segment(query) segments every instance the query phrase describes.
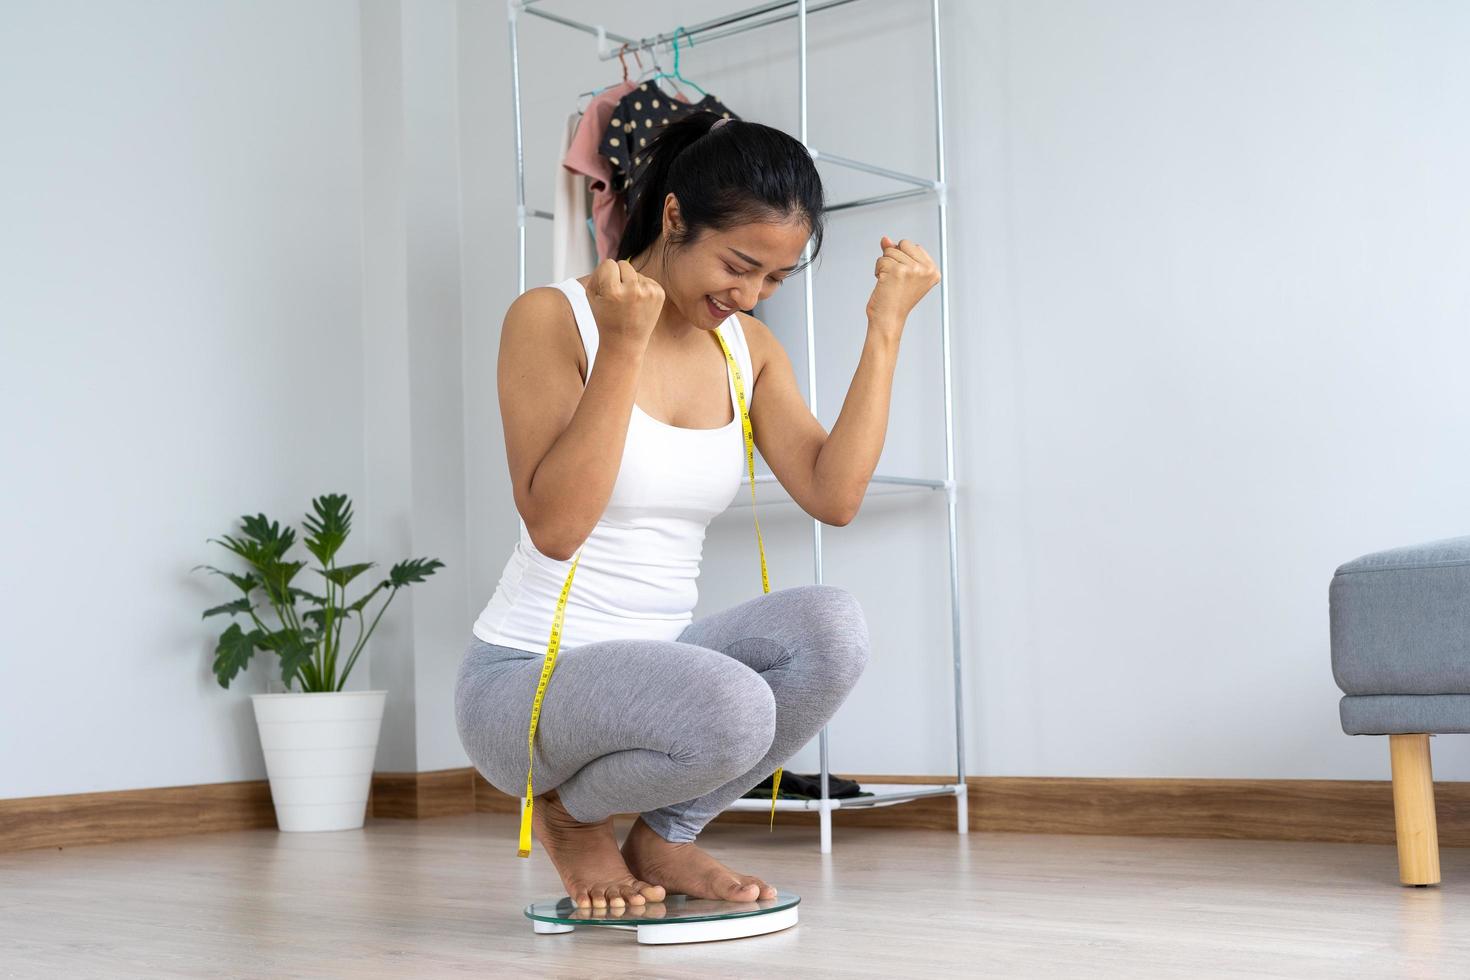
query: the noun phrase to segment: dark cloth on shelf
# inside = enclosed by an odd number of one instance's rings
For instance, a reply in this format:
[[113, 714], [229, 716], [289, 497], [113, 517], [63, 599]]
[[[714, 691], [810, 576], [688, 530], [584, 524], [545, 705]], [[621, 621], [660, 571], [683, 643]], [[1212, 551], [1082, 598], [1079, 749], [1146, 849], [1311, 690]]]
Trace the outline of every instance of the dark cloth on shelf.
[[[820, 773], [804, 774], [783, 771], [776, 798], [803, 799], [821, 799]], [[873, 795], [862, 791], [858, 782], [829, 773], [828, 780], [829, 798], [844, 798]], [[770, 798], [773, 774], [745, 793], [744, 797]]]

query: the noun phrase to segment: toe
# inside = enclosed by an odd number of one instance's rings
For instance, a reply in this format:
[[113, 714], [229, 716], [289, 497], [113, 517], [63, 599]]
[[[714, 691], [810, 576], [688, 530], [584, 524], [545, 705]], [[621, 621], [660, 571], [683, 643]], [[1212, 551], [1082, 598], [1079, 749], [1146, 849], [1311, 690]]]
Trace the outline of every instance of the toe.
[[758, 887], [752, 883], [742, 881], [738, 878], [730, 878], [724, 892], [725, 900], [740, 901], [750, 901], [758, 894]]
[[645, 902], [645, 898], [641, 893], [639, 888], [640, 882], [634, 882], [620, 886], [620, 893], [625, 903], [632, 905], [641, 905]]
[[776, 897], [777, 891], [775, 887], [768, 884], [761, 879], [752, 876], [745, 879], [747, 883], [753, 884], [759, 889], [758, 894], [761, 899], [770, 899]]
[[666, 896], [666, 891], [664, 886], [645, 882], [639, 882], [641, 894], [649, 901], [657, 902], [663, 900]]

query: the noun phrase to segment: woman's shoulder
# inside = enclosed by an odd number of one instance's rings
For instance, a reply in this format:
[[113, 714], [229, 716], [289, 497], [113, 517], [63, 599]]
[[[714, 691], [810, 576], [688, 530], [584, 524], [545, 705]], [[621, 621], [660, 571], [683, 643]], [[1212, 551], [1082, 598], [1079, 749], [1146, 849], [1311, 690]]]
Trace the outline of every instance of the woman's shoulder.
[[[545, 312], [554, 307], [564, 310], [570, 320], [572, 316], [572, 309], [569, 296], [563, 287], [568, 283], [558, 283], [533, 287], [520, 294], [512, 304], [512, 310], [518, 304]], [[591, 276], [572, 279], [585, 289]]]
[[546, 358], [573, 361], [584, 380], [587, 375], [586, 354], [570, 299], [563, 290], [553, 285], [529, 288], [513, 301], [506, 314], [502, 330], [501, 344], [502, 356], [527, 352], [543, 363]]
[[769, 358], [772, 351], [780, 347], [780, 343], [768, 326], [759, 319], [743, 311], [736, 311], [737, 320], [746, 341], [746, 345], [750, 353], [753, 378], [758, 380], [763, 367]]

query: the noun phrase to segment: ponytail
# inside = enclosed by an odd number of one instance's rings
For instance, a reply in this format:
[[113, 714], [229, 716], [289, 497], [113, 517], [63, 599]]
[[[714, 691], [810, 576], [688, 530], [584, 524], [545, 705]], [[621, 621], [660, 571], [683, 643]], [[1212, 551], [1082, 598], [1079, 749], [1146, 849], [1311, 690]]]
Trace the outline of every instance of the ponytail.
[[683, 227], [666, 241], [675, 247], [695, 240], [704, 229], [723, 230], [743, 223], [801, 221], [810, 229], [813, 260], [820, 250], [823, 232], [824, 191], [810, 154], [800, 141], [773, 127], [701, 111], [682, 115], [665, 126], [649, 144], [640, 167], [633, 174], [628, 193], [628, 218], [615, 255], [618, 260], [631, 259], [647, 250], [661, 235], [664, 201], [671, 192], [679, 203]]

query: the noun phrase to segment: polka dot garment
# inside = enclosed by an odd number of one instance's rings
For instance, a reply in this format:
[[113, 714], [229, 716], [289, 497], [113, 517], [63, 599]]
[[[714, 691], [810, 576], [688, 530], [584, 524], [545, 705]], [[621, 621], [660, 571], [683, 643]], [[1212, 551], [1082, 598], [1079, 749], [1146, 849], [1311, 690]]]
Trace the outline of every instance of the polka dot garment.
[[642, 83], [623, 97], [613, 111], [598, 151], [609, 161], [613, 173], [608, 187], [617, 194], [626, 192], [631, 176], [642, 164], [644, 151], [662, 126], [688, 113], [700, 111], [712, 112], [727, 118], [740, 118], [711, 95], [706, 95], [700, 101], [691, 103], [672, 98], [652, 83]]

